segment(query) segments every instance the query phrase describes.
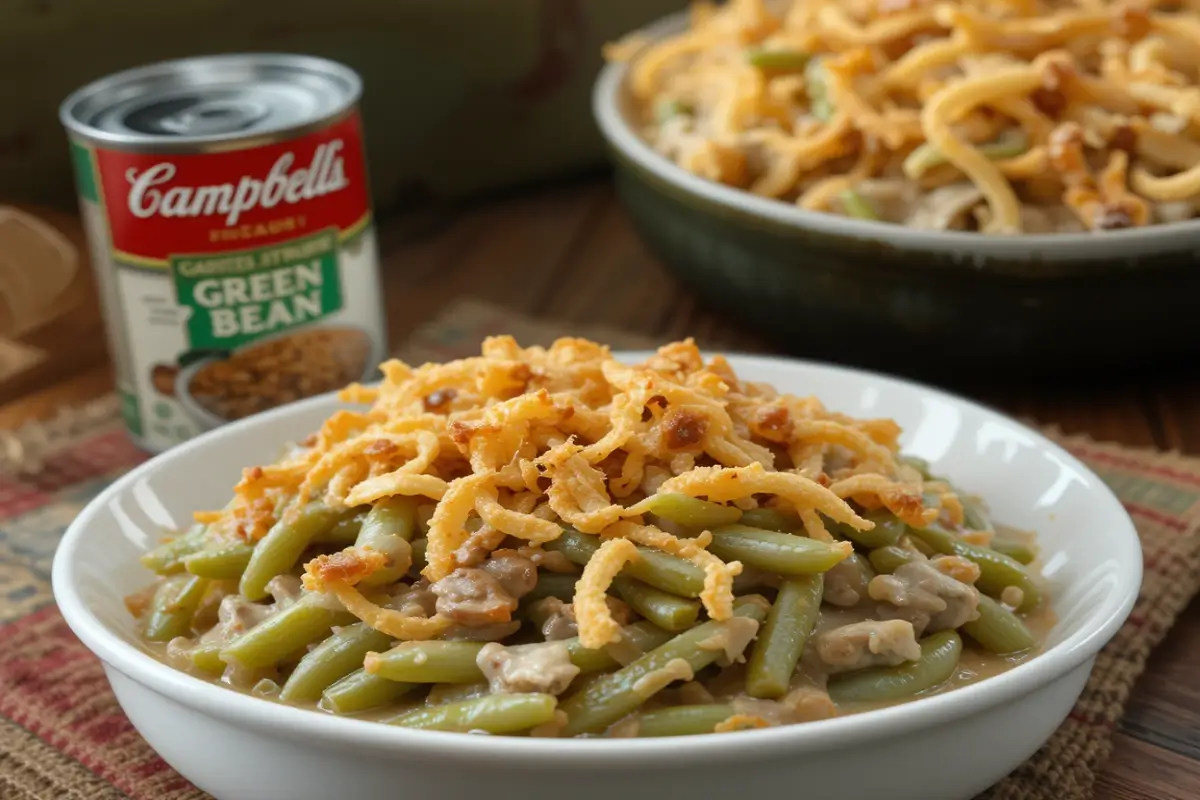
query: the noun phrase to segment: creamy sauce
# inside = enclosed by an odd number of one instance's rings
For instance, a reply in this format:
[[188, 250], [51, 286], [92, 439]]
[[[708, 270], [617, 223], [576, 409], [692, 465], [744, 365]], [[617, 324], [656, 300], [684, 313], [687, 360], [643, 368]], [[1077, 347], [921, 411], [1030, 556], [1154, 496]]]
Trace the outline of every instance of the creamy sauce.
[[[1010, 656], [1001, 656], [986, 652], [973, 645], [969, 637], [963, 637], [963, 649], [956, 672], [949, 680], [930, 690], [907, 699], [889, 702], [844, 705], [839, 709], [843, 716], [906, 703], [919, 698], [942, 694], [970, 685], [1006, 672], [1039, 656], [1044, 650], [1046, 641], [1058, 618], [1052, 609], [1052, 600], [1048, 599], [1032, 611], [1019, 616], [1039, 645], [1033, 650]], [[996, 537], [1020, 543], [1037, 551], [1036, 534], [1014, 528], [996, 524]], [[1025, 567], [1036, 577], [1041, 575], [1041, 556]]]
[[949, 680], [932, 689], [909, 698], [890, 702], [844, 705], [839, 708], [842, 715], [854, 714], [881, 708], [904, 704], [916, 699], [942, 694], [970, 685], [1006, 672], [1039, 656], [1043, 651], [1047, 636], [1057, 621], [1055, 614], [1046, 603], [1021, 618], [1039, 644], [1036, 649], [1011, 656], [1000, 656], [985, 652], [972, 645], [969, 639], [964, 637], [964, 645], [956, 672]]
[[[845, 716], [902, 704], [924, 697], [946, 693], [998, 675], [1036, 658], [1043, 651], [1045, 641], [1058, 620], [1047, 600], [1032, 611], [1019, 616], [1038, 644], [1033, 650], [1010, 656], [1000, 656], [986, 652], [974, 645], [968, 636], [963, 635], [963, 649], [955, 674], [939, 686], [905, 699], [887, 702], [843, 704], [831, 713], [836, 716]], [[735, 663], [725, 667], [711, 666], [694, 676], [695, 683], [679, 683], [693, 676], [680, 672], [667, 689], [657, 686], [641, 710], [647, 712], [671, 706], [708, 702], [760, 705], [760, 711], [770, 706], [747, 696], [745, 692], [745, 663]], [[830, 668], [816, 655], [814, 641], [822, 633], [863, 620], [878, 619], [875, 603], [869, 600], [857, 606], [845, 608], [824, 604], [791, 684], [793, 689], [812, 689], [820, 693], [827, 684]], [[487, 684], [439, 685], [427, 693], [414, 693], [385, 708], [349, 715], [359, 719], [386, 722], [409, 711], [472, 698], [487, 692]], [[142, 649], [156, 659], [195, 676], [262, 699], [278, 702], [278, 689], [271, 682], [282, 685], [292, 664], [285, 665], [283, 669], [264, 671], [256, 684], [235, 686], [230, 681], [196, 670], [187, 659], [171, 656], [168, 645], [141, 642]], [[998, 538], [1022, 543], [1036, 550], [1034, 534], [996, 525]], [[596, 674], [577, 675], [561, 698], [570, 696], [601, 676]], [[636, 728], [636, 714], [615, 724], [608, 735], [631, 734]], [[315, 703], [293, 703], [288, 705], [330, 714]], [[1026, 567], [1034, 575], [1040, 575], [1040, 561], [1036, 560]], [[509, 639], [510, 643], [528, 638], [519, 634]], [[553, 735], [548, 728], [543, 735]]]

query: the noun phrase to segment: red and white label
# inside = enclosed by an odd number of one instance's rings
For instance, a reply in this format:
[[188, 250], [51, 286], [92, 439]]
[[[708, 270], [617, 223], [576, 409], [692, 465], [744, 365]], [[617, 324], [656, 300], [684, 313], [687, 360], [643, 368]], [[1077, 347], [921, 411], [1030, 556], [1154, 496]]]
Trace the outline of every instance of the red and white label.
[[359, 116], [354, 114], [329, 127], [302, 137], [256, 148], [199, 154], [148, 154], [95, 149], [96, 163], [116, 258], [130, 256], [139, 261], [166, 262], [172, 254], [208, 254], [275, 244], [332, 227], [344, 232], [362, 223], [370, 211], [370, 201]]

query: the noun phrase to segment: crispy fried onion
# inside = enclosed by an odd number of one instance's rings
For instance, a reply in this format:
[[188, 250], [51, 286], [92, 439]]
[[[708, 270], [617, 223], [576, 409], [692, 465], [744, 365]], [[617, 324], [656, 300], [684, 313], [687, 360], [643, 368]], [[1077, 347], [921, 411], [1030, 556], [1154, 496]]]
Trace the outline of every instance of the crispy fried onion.
[[499, 493], [496, 484], [501, 477], [499, 473], [478, 473], [458, 479], [451, 483], [430, 520], [427, 553], [427, 565], [422, 574], [433, 582], [449, 574], [459, 564], [455, 553], [468, 539], [467, 521], [474, 512], [485, 525], [504, 534], [527, 541], [533, 545], [540, 545], [558, 538], [562, 531], [561, 526], [532, 513], [504, 507], [499, 501]]
[[576, 585], [573, 606], [578, 625], [580, 644], [585, 648], [596, 649], [620, 640], [620, 626], [613, 617], [607, 602], [607, 589], [626, 564], [636, 560], [640, 557], [635, 545], [627, 539], [610, 539], [602, 544], [586, 565]]
[[[620, 635], [603, 597], [615, 575], [645, 547], [681, 558], [705, 571], [701, 602], [711, 620], [732, 617], [733, 581], [743, 567], [708, 552], [709, 532], [684, 539], [647, 523], [654, 493], [676, 493], [749, 509], [765, 504], [798, 513], [807, 536], [841, 548], [825, 527], [832, 521], [865, 531], [874, 525], [861, 512], [884, 507], [910, 524], [926, 524], [942, 513], [957, 525], [963, 507], [947, 484], [930, 481], [898, 459], [899, 428], [890, 420], [856, 419], [826, 410], [818, 400], [784, 394], [771, 387], [739, 379], [724, 358], [705, 359], [691, 340], [665, 346], [643, 364], [617, 363], [605, 347], [580, 339], [560, 339], [549, 347], [522, 348], [510, 336], [485, 339], [480, 356], [414, 367], [393, 359], [382, 366], [384, 380], [378, 388], [350, 387], [343, 395], [348, 402], [371, 403], [370, 409], [340, 410], [275, 464], [246, 469], [227, 508], [195, 515], [216, 536], [257, 540], [285, 507], [295, 510], [310, 502], [362, 512], [395, 495], [428, 498], [430, 510], [419, 518], [426, 544], [422, 577], [435, 583], [461, 567], [477, 567], [502, 546], [539, 552], [568, 526], [599, 538], [599, 552], [585, 567], [576, 588], [575, 607], [580, 635], [587, 646], [602, 646]], [[412, 617], [388, 608], [386, 595], [408, 584], [360, 591], [358, 584], [381, 567], [383, 554], [354, 547], [314, 559], [305, 566], [304, 586], [335, 596], [352, 614], [398, 640], [435, 637], [450, 624], [440, 616]]]
[[925, 508], [923, 495], [919, 487], [898, 483], [878, 474], [858, 474], [836, 481], [827, 490], [839, 498], [853, 498], [869, 506], [877, 502], [907, 523], [918, 526], [927, 525], [936, 519], [940, 510], [936, 508]]
[[639, 544], [659, 550], [686, 560], [703, 569], [705, 573], [705, 583], [700, 599], [710, 617], [716, 620], [724, 620], [732, 617], [733, 605], [732, 581], [743, 570], [740, 562], [725, 562], [705, 549], [711, 542], [711, 534], [705, 531], [693, 539], [680, 539], [653, 526], [636, 524], [626, 521], [615, 524], [605, 531], [605, 535], [625, 537]]
[[716, 725], [712, 731], [719, 733], [724, 732], [734, 732], [744, 730], [770, 727], [771, 723], [762, 717], [756, 715], [738, 714], [734, 714]]
[[356, 588], [357, 584], [375, 572], [387, 566], [388, 560], [386, 555], [368, 547], [350, 547], [338, 553], [319, 556], [306, 564], [302, 584], [306, 590], [333, 594], [349, 612], [371, 627], [398, 640], [425, 640], [435, 638], [450, 626], [450, 620], [437, 614], [429, 618], [406, 615], [392, 609], [381, 607], [365, 596]]
[[758, 463], [736, 468], [710, 467], [698, 467], [686, 473], [667, 480], [658, 490], [663, 493], [679, 493], [694, 497], [705, 497], [714, 502], [726, 502], [755, 494], [774, 494], [791, 504], [798, 510], [813, 509], [835, 520], [849, 525], [857, 530], [870, 530], [875, 524], [859, 516], [837, 492], [799, 474], [786, 472], [769, 472]]

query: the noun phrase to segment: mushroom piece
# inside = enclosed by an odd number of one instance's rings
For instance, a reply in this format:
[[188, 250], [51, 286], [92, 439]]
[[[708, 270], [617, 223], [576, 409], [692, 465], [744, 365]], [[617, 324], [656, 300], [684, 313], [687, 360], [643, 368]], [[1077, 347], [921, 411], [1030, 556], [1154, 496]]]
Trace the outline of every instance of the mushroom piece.
[[912, 208], [905, 222], [908, 227], [930, 230], [961, 230], [966, 227], [970, 211], [983, 200], [983, 193], [972, 183], [956, 183], [937, 188], [923, 195]]

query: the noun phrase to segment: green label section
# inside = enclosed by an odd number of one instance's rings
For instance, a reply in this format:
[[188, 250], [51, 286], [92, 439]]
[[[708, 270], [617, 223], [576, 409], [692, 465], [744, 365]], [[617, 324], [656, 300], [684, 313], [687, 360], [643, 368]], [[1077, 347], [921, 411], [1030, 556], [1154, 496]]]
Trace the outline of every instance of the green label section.
[[170, 265], [179, 304], [192, 310], [187, 325], [191, 349], [231, 349], [260, 337], [312, 322], [342, 309], [343, 302], [337, 251], [337, 230], [332, 228], [308, 237], [254, 250], [198, 256], [172, 256]]
[[143, 427], [138, 398], [134, 393], [121, 389], [118, 394], [120, 403], [120, 411], [126, 426], [134, 435], [139, 437], [143, 435]]
[[79, 192], [81, 196], [88, 201], [95, 203], [99, 203], [96, 176], [91, 151], [73, 140], [70, 144], [70, 154], [76, 177]]

